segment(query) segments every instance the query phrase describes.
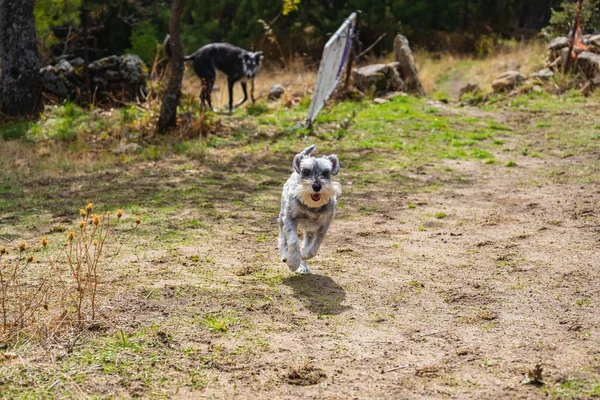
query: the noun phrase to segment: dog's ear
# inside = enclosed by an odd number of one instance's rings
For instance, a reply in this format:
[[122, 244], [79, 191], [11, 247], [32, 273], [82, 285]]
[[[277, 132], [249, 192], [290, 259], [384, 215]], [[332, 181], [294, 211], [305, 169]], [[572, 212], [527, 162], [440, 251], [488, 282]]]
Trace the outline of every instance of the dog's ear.
[[263, 52], [261, 51], [257, 52], [256, 51], [255, 55], [260, 61], [263, 57]]
[[334, 155], [325, 156], [324, 158], [328, 159], [332, 164], [332, 168], [331, 172], [333, 175], [337, 175], [340, 169], [339, 162], [337, 155], [333, 154]]
[[293, 164], [293, 168], [296, 173], [300, 174], [301, 172], [301, 164], [302, 160], [306, 157], [304, 154], [300, 153], [294, 157]]

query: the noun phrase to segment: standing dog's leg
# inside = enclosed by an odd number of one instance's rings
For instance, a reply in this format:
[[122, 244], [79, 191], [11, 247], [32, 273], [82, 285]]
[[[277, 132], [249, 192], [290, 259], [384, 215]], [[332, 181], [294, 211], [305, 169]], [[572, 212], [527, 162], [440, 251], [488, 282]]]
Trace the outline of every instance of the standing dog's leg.
[[287, 247], [287, 263], [289, 267], [292, 271], [296, 271], [301, 263], [301, 257], [299, 247], [297, 231], [297, 221], [288, 219], [284, 220], [284, 233], [286, 237]]
[[211, 95], [215, 81], [216, 77], [214, 76], [210, 78], [208, 78], [208, 87], [206, 93], [206, 100], [211, 111], [214, 111], [211, 100]]
[[255, 103], [254, 92], [254, 79], [252, 79], [251, 82], [251, 99], [253, 104]]
[[244, 96], [237, 104], [236, 102], [236, 107], [240, 106], [242, 104], [246, 101], [247, 101], [248, 96], [247, 95], [247, 86], [246, 82], [241, 82], [241, 84]]
[[235, 82], [236, 81], [228, 77], [227, 82], [228, 80], [228, 86], [229, 100], [228, 107], [230, 112], [232, 113], [233, 111], [233, 87]]

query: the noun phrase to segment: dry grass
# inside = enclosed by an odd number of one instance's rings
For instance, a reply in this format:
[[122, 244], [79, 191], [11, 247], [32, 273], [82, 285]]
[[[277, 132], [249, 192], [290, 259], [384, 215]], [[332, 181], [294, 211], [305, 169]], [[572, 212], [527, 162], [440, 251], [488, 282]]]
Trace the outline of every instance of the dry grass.
[[501, 48], [484, 58], [449, 54], [433, 54], [420, 50], [414, 52], [420, 77], [428, 94], [435, 96], [448, 96], [452, 98], [457, 98], [460, 89], [467, 84], [479, 84], [484, 91], [491, 91], [491, 83], [498, 75], [509, 70], [515, 70], [527, 75], [544, 67], [543, 61], [546, 48], [545, 43], [538, 41], [533, 41], [526, 43], [517, 43]]

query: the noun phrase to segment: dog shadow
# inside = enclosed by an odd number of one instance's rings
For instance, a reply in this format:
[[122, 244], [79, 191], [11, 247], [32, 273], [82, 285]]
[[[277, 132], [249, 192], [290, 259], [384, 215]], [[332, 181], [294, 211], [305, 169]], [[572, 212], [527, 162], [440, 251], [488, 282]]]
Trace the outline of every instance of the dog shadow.
[[283, 279], [283, 283], [293, 289], [293, 296], [302, 301], [311, 312], [316, 314], [337, 315], [351, 308], [351, 307], [340, 304], [346, 299], [346, 293], [343, 288], [328, 276], [320, 275], [311, 274], [307, 275], [296, 275], [289, 277]]

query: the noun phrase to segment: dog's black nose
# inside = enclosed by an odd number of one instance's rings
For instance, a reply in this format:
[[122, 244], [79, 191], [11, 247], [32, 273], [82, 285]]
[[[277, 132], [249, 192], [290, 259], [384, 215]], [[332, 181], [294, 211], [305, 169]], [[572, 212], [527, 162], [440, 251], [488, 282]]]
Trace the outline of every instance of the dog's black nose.
[[314, 183], [312, 186], [312, 187], [315, 192], [319, 192], [321, 189], [322, 185], [319, 183]]

